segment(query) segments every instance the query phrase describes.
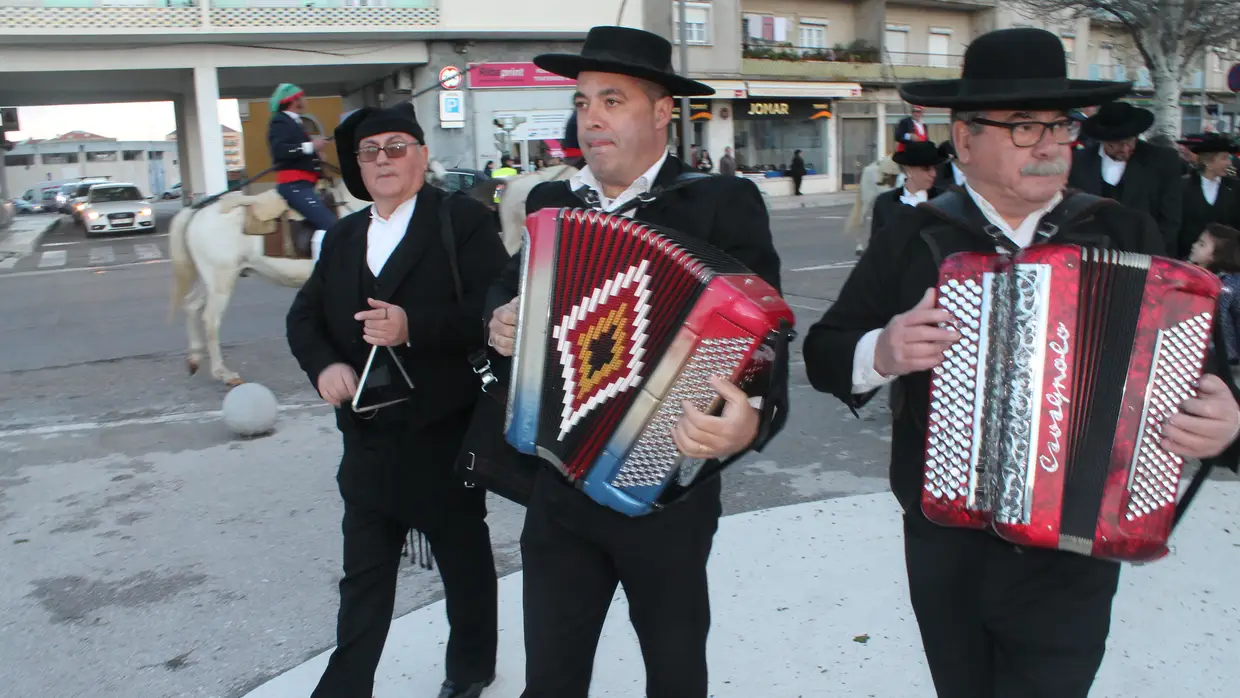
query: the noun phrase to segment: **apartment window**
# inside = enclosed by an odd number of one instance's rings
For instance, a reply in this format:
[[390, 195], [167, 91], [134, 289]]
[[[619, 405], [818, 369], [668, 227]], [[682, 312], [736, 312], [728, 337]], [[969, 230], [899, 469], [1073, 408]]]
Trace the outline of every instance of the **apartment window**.
[[109, 152], [90, 152], [86, 153], [86, 162], [115, 162], [117, 159], [117, 151], [111, 151]]
[[744, 35], [748, 44], [759, 46], [772, 43], [784, 43], [788, 41], [788, 19], [783, 17], [776, 17], [768, 15], [754, 14], [745, 14], [742, 20]]
[[74, 164], [78, 163], [78, 153], [74, 152], [72, 153], [48, 153], [41, 156], [42, 163], [46, 165], [69, 164]]
[[122, 156], [124, 161], [140, 161], [142, 158], [143, 151], [139, 150], [124, 150]]
[[951, 28], [931, 27], [929, 30], [927, 48], [929, 67], [945, 68], [950, 67], [949, 63], [950, 47], [952, 32]]
[[164, 152], [162, 151], [148, 151], [148, 160], [163, 160]]
[[1099, 47], [1098, 54], [1098, 62], [1100, 69], [1101, 79], [1109, 80], [1112, 79], [1114, 61], [1112, 47], [1110, 44], [1103, 44]]
[[908, 25], [899, 25], [887, 24], [885, 31], [885, 45], [887, 56], [891, 63], [897, 65], [904, 65], [908, 63], [907, 40], [909, 29]]
[[802, 18], [800, 24], [798, 45], [804, 51], [822, 50], [827, 48], [827, 42], [826, 38], [827, 24], [826, 20]]
[[5, 166], [19, 166], [30, 167], [34, 165], [34, 156], [31, 154], [23, 154], [19, 155], [5, 155]]
[[1061, 35], [1061, 40], [1065, 54], [1065, 57], [1068, 62], [1075, 62], [1075, 39], [1074, 35], [1068, 34]]
[[[686, 37], [686, 43], [700, 45], [707, 45], [711, 43], [711, 39], [709, 30], [711, 5], [707, 3], [685, 3]], [[680, 36], [680, 2], [673, 6], [673, 26], [674, 42], [678, 41]]]

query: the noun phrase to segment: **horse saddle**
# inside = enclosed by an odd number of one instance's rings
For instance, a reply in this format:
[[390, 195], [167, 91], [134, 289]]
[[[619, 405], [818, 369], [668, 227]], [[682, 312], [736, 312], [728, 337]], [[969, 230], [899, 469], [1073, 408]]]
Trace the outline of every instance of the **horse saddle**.
[[[289, 207], [287, 202], [275, 189], [253, 195], [231, 194], [220, 203], [225, 213], [239, 206], [245, 207], [245, 216], [243, 228], [246, 235], [262, 236], [264, 240], [264, 257], [311, 260], [311, 242], [315, 229], [311, 224], [307, 223], [302, 215]], [[323, 197], [328, 206], [332, 205], [330, 192], [323, 192]]]

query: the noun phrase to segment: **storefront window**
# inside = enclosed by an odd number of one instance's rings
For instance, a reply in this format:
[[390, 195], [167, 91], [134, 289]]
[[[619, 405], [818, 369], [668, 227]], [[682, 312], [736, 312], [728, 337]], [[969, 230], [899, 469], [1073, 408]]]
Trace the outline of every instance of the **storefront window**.
[[743, 172], [785, 171], [789, 168], [796, 150], [801, 150], [801, 156], [809, 174], [826, 174], [830, 155], [827, 131], [832, 109], [829, 103], [811, 99], [755, 100], [734, 102], [736, 123], [734, 151], [738, 169]]

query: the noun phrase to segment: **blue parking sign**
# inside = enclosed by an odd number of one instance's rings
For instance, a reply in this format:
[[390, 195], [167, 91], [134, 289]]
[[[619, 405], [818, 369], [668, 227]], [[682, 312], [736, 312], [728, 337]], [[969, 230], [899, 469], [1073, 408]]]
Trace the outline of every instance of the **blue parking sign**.
[[464, 93], [460, 91], [445, 90], [440, 93], [440, 119], [442, 128], [463, 128], [465, 119], [464, 110]]

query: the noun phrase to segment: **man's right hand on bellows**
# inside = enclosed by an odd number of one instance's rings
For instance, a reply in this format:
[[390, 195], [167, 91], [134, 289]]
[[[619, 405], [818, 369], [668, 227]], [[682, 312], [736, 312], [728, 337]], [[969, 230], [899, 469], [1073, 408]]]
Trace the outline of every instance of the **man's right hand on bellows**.
[[324, 138], [316, 136], [312, 136], [311, 140], [313, 147], [316, 152], [322, 152], [326, 148], [327, 142]]
[[516, 328], [519, 297], [514, 297], [509, 303], [496, 309], [488, 325], [489, 335], [488, 344], [494, 348], [500, 355], [508, 357], [512, 356], [515, 343]]
[[944, 361], [944, 351], [960, 339], [961, 335], [955, 329], [939, 327], [944, 323], [954, 324], [955, 319], [950, 312], [936, 307], [935, 292], [932, 288], [927, 290], [918, 304], [908, 311], [892, 318], [879, 336], [875, 348], [874, 367], [877, 372], [885, 377], [899, 376], [932, 369]]

